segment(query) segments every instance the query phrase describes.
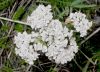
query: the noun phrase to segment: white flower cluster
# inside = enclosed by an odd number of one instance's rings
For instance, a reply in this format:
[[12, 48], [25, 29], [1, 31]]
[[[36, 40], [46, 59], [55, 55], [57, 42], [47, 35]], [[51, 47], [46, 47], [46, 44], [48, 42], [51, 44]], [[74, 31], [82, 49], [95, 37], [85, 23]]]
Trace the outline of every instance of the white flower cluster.
[[80, 37], [83, 37], [87, 35], [87, 30], [89, 30], [92, 25], [92, 21], [90, 22], [86, 17], [86, 15], [80, 12], [74, 12], [76, 13], [71, 13], [69, 17], [70, 20], [73, 21], [73, 25], [76, 30], [76, 31], [80, 33]]
[[47, 37], [48, 35], [47, 41], [46, 39], [47, 43], [47, 47], [48, 46], [46, 54], [50, 60], [53, 60], [58, 64], [62, 63], [61, 64], [67, 63], [67, 62], [72, 60], [74, 58], [75, 54], [75, 52], [76, 54], [78, 50], [78, 46], [77, 45], [74, 37], [72, 37], [73, 33], [72, 29], [70, 32], [68, 29], [68, 28], [62, 26], [61, 22], [58, 20], [52, 20], [48, 27], [46, 31], [48, 33]]
[[28, 63], [31, 64], [33, 64], [33, 60], [36, 60], [37, 59], [39, 54], [36, 52], [35, 51], [33, 48], [33, 46], [29, 44], [31, 41], [31, 37], [32, 39], [31, 34], [27, 34], [26, 32], [21, 33], [23, 34], [20, 33], [16, 34], [18, 35], [14, 37], [14, 43], [16, 44], [15, 53], [18, 55]]
[[[77, 53], [78, 52], [78, 47], [76, 41], [75, 41], [75, 37], [73, 37], [73, 30], [70, 30], [67, 27], [62, 25], [62, 23], [58, 20], [57, 19], [53, 19], [52, 12], [51, 12], [51, 6], [49, 5], [48, 6], [40, 5], [36, 8], [36, 10], [32, 12], [32, 14], [27, 18], [27, 23], [28, 23], [28, 25], [32, 28], [32, 32], [29, 34], [25, 31], [23, 33], [20, 33], [20, 32], [14, 37], [14, 42], [16, 44], [15, 53], [20, 56], [21, 58], [24, 59], [26, 62], [30, 64], [34, 64], [34, 62], [33, 61], [35, 61], [39, 56], [41, 54], [41, 52], [44, 53], [48, 57], [48, 59], [50, 59], [50, 60], [54, 60], [57, 64], [64, 64], [64, 63], [67, 63], [68, 61], [71, 61], [74, 58], [76, 52]], [[71, 14], [70, 17], [73, 21], [75, 20], [75, 21], [77, 21], [75, 22], [75, 26], [74, 26], [77, 29], [78, 32], [82, 32], [82, 31], [79, 30], [83, 30], [83, 28], [85, 28], [84, 30], [87, 30], [90, 27], [90, 25], [88, 25], [88, 20], [87, 20], [87, 23], [83, 23], [84, 20], [86, 20], [84, 15], [81, 16], [84, 16], [84, 17], [82, 17], [79, 15], [79, 17], [77, 18], [77, 15]], [[80, 25], [80, 20], [82, 20], [82, 25]], [[86, 34], [83, 34], [85, 31], [83, 31], [82, 36]], [[78, 22], [79, 21], [79, 23], [76, 25], [76, 22]], [[82, 27], [82, 29], [77, 29], [79, 27], [80, 28]], [[84, 25], [86, 25], [86, 29]], [[82, 18], [84, 18], [83, 20]], [[80, 19], [80, 20], [77, 19]], [[83, 25], [83, 27], [82, 26]], [[88, 28], [87, 27], [88, 26]], [[75, 19], [76, 19], [76, 20]]]
[[27, 22], [31, 27], [31, 28], [35, 29], [39, 28], [37, 29], [42, 28], [44, 28], [44, 26], [48, 26], [47, 25], [50, 21], [50, 19], [51, 21], [53, 17], [51, 11], [51, 5], [46, 6], [46, 8], [44, 5], [40, 5], [35, 9], [37, 10], [33, 11], [31, 15], [27, 18]]

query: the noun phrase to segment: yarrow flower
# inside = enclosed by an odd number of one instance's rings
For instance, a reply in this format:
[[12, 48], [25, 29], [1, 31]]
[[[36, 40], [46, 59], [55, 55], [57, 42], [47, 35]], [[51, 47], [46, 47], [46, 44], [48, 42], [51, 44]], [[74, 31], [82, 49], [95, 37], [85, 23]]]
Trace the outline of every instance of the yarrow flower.
[[89, 21], [86, 17], [86, 15], [80, 12], [74, 12], [76, 13], [71, 13], [69, 17], [69, 19], [74, 23], [72, 23], [76, 31], [80, 33], [80, 37], [83, 37], [87, 35], [87, 30], [89, 30], [92, 25], [92, 21]]
[[[32, 32], [29, 34], [25, 31], [22, 33], [18, 32], [16, 36], [14, 38], [14, 42], [16, 46], [15, 51], [16, 54], [18, 55], [28, 63], [30, 64], [34, 64], [34, 61], [38, 59], [39, 55], [41, 55], [41, 53], [44, 53], [48, 58], [49, 59], [54, 61], [58, 64], [64, 64], [70, 61], [74, 58], [76, 52], [77, 54], [78, 50], [78, 47], [76, 41], [74, 36], [73, 38], [73, 32], [74, 32], [73, 30], [69, 30], [66, 26], [63, 26], [61, 22], [57, 19], [53, 19], [53, 16], [51, 10], [51, 5], [46, 6], [42, 5], [40, 5], [36, 8], [35, 12], [34, 10], [30, 16], [28, 16], [27, 21], [28, 25], [32, 28]], [[80, 24], [80, 21], [81, 19], [82, 20], [82, 25], [84, 26], [83, 20], [84, 20], [86, 20], [84, 15], [83, 14], [84, 18], [84, 19], [80, 16], [81, 17], [77, 18], [77, 15], [72, 14], [68, 17], [73, 20], [73, 24], [75, 19], [76, 19], [76, 20], [75, 24], [78, 21], [79, 21]], [[84, 30], [82, 29], [77, 29], [77, 28], [82, 26], [79, 24], [78, 24], [74, 26], [75, 27], [77, 32], [83, 32], [79, 30]], [[86, 25], [89, 27], [82, 27], [85, 28], [87, 30], [90, 26], [88, 24], [88, 19]], [[85, 33], [87, 32], [83, 31], [84, 32], [80, 35], [82, 36], [86, 35]], [[79, 19], [80, 19], [80, 20], [77, 20]]]
[[39, 55], [36, 51], [35, 53], [35, 51], [32, 46], [33, 45], [29, 45], [29, 44], [31, 41], [31, 34], [27, 34], [26, 32], [21, 33], [23, 34], [19, 33], [14, 37], [14, 43], [16, 44], [15, 53], [18, 55], [28, 63], [31, 64], [33, 64], [33, 61], [37, 59]]
[[31, 27], [33, 29], [37, 29], [42, 28], [46, 26], [47, 26], [47, 25], [50, 21], [50, 19], [51, 21], [53, 17], [52, 14], [51, 9], [51, 5], [46, 6], [46, 8], [44, 5], [40, 5], [36, 8], [35, 12], [34, 10], [30, 16], [28, 16], [27, 21], [27, 22]]
[[67, 62], [72, 60], [74, 58], [75, 54], [75, 52], [76, 54], [78, 50], [78, 46], [77, 45], [74, 37], [72, 37], [73, 33], [72, 29], [70, 32], [69, 29], [67, 27], [63, 27], [60, 21], [58, 20], [52, 20], [47, 29], [48, 33], [48, 39], [50, 36], [50, 38], [52, 38], [47, 40], [48, 45], [47, 43], [47, 47], [48, 46], [47, 50], [46, 55], [50, 60], [54, 60], [57, 64], [62, 64], [67, 63]]

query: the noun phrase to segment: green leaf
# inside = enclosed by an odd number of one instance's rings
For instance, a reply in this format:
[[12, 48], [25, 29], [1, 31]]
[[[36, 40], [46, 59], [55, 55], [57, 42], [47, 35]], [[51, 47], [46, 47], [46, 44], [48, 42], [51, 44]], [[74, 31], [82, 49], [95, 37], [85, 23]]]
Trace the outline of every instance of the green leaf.
[[99, 50], [95, 53], [96, 54], [92, 56], [94, 57], [91, 58], [96, 59], [99, 61], [100, 61], [100, 50]]
[[10, 68], [6, 66], [4, 66], [4, 67], [0, 69], [0, 72], [12, 72], [14, 71]]
[[24, 12], [24, 10], [25, 12], [24, 7], [19, 7], [15, 13], [14, 14], [12, 18], [12, 19], [16, 20], [20, 18], [20, 17]]
[[90, 61], [87, 61], [86, 65], [85, 66], [82, 70], [82, 72], [87, 72], [88, 66], [89, 68]]
[[100, 61], [97, 65], [97, 72], [100, 72]]
[[56, 72], [54, 69], [54, 68], [51, 67], [47, 72]]
[[9, 37], [3, 37], [1, 38], [0, 39], [0, 48], [6, 48], [6, 42], [8, 38]]
[[19, 32], [23, 32], [23, 25], [19, 24], [16, 24], [15, 26], [15, 30], [17, 30]]
[[0, 0], [0, 10], [3, 10], [7, 8], [13, 4], [15, 0]]
[[80, 5], [75, 5], [71, 7], [80, 8], [85, 8], [96, 7], [96, 5], [94, 4], [90, 5], [82, 4], [78, 4]]
[[[21, 15], [25, 12], [24, 7], [19, 7], [15, 13], [14, 14], [12, 19], [17, 20], [21, 17]], [[15, 26], [15, 30], [19, 31], [20, 32], [24, 31], [23, 30], [23, 25], [19, 24], [16, 24]]]
[[74, 0], [71, 4], [71, 6], [74, 6], [79, 4], [83, 2], [85, 0]]
[[1, 30], [6, 32], [7, 31], [9, 30], [9, 26], [8, 26], [4, 24], [1, 28]]

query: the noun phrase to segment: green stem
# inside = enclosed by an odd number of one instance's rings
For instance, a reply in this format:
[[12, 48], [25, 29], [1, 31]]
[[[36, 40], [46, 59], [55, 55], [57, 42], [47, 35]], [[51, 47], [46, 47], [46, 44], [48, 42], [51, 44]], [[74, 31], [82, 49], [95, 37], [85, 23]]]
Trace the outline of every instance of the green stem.
[[90, 58], [86, 55], [79, 49], [79, 51], [91, 62], [94, 66], [95, 64], [92, 60], [91, 58]]
[[21, 21], [13, 20], [8, 18], [0, 17], [1, 20], [4, 20], [16, 23], [24, 24], [25, 25], [29, 25], [26, 23]]
[[82, 72], [82, 67], [79, 65], [75, 59], [73, 59], [73, 60], [79, 68]]

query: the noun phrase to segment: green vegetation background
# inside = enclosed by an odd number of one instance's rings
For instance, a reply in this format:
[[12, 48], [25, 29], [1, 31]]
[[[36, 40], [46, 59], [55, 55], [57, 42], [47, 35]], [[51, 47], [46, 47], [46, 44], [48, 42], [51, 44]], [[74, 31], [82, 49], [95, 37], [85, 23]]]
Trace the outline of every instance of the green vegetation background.
[[[31, 66], [30, 66], [23, 60], [19, 57], [15, 55], [14, 50], [15, 46], [13, 43], [13, 38], [15, 34], [16, 36], [16, 31], [23, 32], [24, 30], [31, 31], [31, 28], [27, 26], [18, 23], [14, 23], [9, 21], [1, 20], [0, 18], [0, 72], [100, 72], [100, 42], [99, 33], [98, 33], [91, 38], [87, 41], [81, 45], [79, 44], [79, 52], [78, 52], [73, 60], [67, 64], [63, 65], [57, 65], [54, 63], [48, 60], [48, 58], [44, 56], [41, 56], [35, 63], [35, 65]], [[95, 1], [87, 0], [0, 0], [0, 16], [3, 17], [15, 20], [17, 20], [25, 22], [27, 18], [27, 16], [31, 14], [31, 13], [39, 4], [43, 4], [46, 5], [51, 4], [52, 6], [53, 17], [59, 19], [63, 24], [65, 20], [71, 12], [81, 11], [87, 15], [87, 18], [94, 21], [94, 16], [98, 15], [97, 14], [98, 9], [100, 13], [100, 3]], [[90, 31], [88, 35], [89, 35], [99, 27], [97, 26], [95, 26], [95, 21], [93, 27]], [[88, 37], [80, 38], [78, 36], [79, 35], [75, 35], [77, 36], [77, 41], [79, 43], [82, 43], [80, 42]]]

